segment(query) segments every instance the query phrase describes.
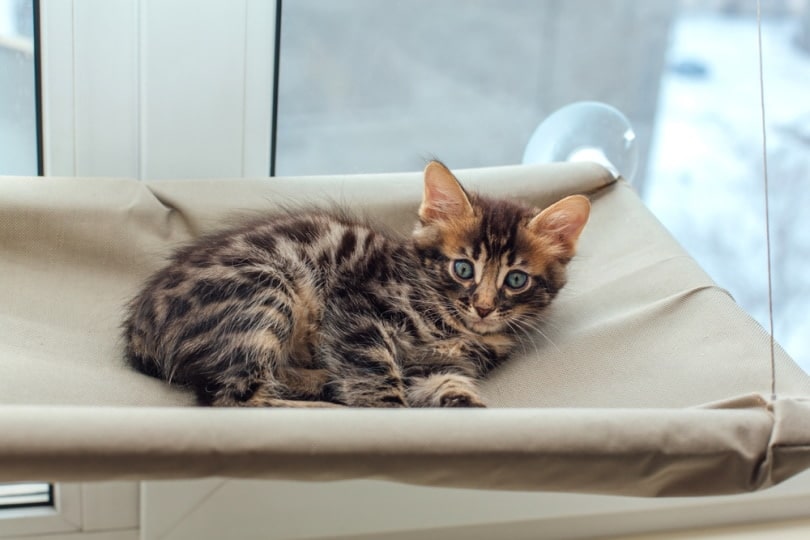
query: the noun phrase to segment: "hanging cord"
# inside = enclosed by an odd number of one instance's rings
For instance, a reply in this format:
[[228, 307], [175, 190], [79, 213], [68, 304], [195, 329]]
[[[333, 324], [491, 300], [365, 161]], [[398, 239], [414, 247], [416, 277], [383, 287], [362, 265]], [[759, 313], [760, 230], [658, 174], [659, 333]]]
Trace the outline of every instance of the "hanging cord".
[[775, 400], [776, 396], [775, 349], [773, 304], [772, 281], [771, 246], [769, 200], [769, 186], [767, 152], [764, 85], [762, 39], [761, 8], [761, 0], [757, 0], [757, 25], [760, 95], [762, 139], [762, 148], [765, 208], [765, 223], [767, 267], [770, 346], [771, 397]]

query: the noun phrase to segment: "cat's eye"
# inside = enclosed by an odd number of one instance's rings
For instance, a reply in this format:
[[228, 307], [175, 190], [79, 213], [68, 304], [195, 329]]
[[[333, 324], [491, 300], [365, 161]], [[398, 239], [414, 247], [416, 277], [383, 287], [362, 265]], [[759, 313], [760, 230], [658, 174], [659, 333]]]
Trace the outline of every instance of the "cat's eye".
[[472, 263], [467, 260], [462, 259], [456, 260], [453, 264], [453, 270], [457, 277], [464, 280], [468, 280], [473, 278], [474, 274], [474, 268]]
[[528, 275], [524, 272], [517, 270], [512, 270], [507, 274], [505, 278], [505, 282], [508, 287], [512, 289], [520, 289], [524, 287], [528, 281]]

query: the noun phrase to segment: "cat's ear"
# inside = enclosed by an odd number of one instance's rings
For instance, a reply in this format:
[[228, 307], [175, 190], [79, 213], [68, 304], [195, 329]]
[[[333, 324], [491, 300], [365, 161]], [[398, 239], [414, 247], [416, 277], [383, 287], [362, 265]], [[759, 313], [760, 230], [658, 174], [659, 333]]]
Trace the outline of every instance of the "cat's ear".
[[457, 219], [473, 216], [473, 208], [465, 191], [459, 182], [446, 166], [437, 161], [430, 161], [424, 171], [424, 188], [422, 204], [419, 209], [419, 216], [424, 223]]
[[544, 209], [529, 222], [528, 227], [532, 232], [539, 235], [550, 236], [562, 245], [567, 256], [573, 256], [579, 236], [588, 220], [590, 212], [590, 203], [587, 197], [580, 195], [574, 195], [565, 198]]

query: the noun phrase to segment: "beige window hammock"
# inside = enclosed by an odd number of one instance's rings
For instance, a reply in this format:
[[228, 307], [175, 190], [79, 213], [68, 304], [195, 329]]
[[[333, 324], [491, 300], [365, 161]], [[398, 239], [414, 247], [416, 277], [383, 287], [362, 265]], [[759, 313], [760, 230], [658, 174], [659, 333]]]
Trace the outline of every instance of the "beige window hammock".
[[776, 396], [772, 396], [770, 338], [677, 244], [642, 204], [630, 187], [596, 165], [567, 163], [468, 170], [457, 174], [467, 187], [545, 205], [567, 194], [589, 194], [594, 209], [570, 269], [570, 283], [557, 300], [544, 334], [485, 381], [483, 391], [492, 408], [480, 410], [347, 410], [217, 409], [194, 407], [192, 395], [132, 371], [123, 361], [119, 331], [123, 304], [176, 244], [243, 216], [298, 202], [339, 202], [405, 231], [411, 229], [423, 186], [419, 173], [253, 180], [149, 181], [85, 178], [0, 178], [0, 481], [39, 480], [51, 481], [223, 477], [322, 480], [373, 478], [425, 485], [655, 496], [724, 494], [764, 489], [810, 467], [810, 378], [777, 345], [774, 362]]

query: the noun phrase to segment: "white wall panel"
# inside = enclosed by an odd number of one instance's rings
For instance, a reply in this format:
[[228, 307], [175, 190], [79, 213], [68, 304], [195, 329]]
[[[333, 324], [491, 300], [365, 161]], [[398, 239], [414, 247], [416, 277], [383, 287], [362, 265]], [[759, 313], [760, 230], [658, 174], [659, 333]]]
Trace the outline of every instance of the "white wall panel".
[[241, 176], [242, 171], [245, 63], [245, 1], [208, 2], [205, 9], [200, 9], [198, 0], [142, 1], [144, 29], [142, 83], [147, 92], [143, 110], [146, 150], [144, 157], [144, 176], [148, 178], [167, 178], [185, 176]]
[[78, 176], [138, 176], [138, 144], [139, 138], [137, 65], [138, 61], [137, 0], [79, 0], [74, 3], [74, 68], [76, 167]]
[[101, 482], [81, 484], [82, 520], [82, 531], [104, 531], [138, 529], [140, 522], [139, 514], [140, 484], [136, 482]]
[[164, 178], [265, 176], [269, 174], [275, 17], [275, 2], [256, 0], [42, 0], [43, 20], [43, 76], [46, 170], [47, 175], [124, 176], [139, 178]]

